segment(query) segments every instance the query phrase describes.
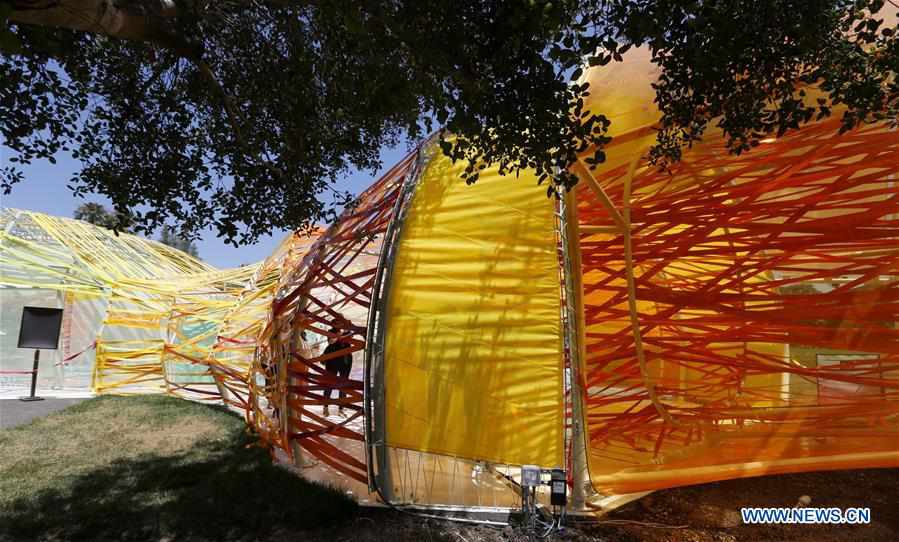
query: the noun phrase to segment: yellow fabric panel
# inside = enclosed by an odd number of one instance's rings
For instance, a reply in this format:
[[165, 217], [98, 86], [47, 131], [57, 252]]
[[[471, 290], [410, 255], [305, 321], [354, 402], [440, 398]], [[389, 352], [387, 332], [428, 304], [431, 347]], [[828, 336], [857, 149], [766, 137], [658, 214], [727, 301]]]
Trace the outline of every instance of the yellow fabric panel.
[[387, 443], [391, 446], [501, 463], [552, 466], [563, 465], [563, 399], [559, 269], [554, 233], [554, 205], [531, 173], [522, 173], [519, 179], [500, 177], [495, 169], [484, 170], [477, 184], [468, 187], [459, 177], [464, 164], [453, 165], [443, 155], [434, 157], [424, 171], [404, 224], [388, 299], [385, 369]]
[[[655, 142], [656, 133], [653, 127], [661, 116], [654, 102], [655, 92], [650, 83], [658, 78], [659, 68], [650, 62], [651, 54], [647, 48], [637, 48], [632, 50], [620, 61], [604, 67], [595, 67], [586, 70], [579, 83], [590, 82], [589, 94], [585, 103], [585, 109], [597, 114], [602, 114], [611, 122], [607, 135], [612, 136], [612, 141], [605, 147], [606, 159], [593, 173], [611, 170], [638, 157]], [[585, 158], [592, 156], [591, 148], [580, 157]]]
[[[659, 117], [659, 110], [654, 102], [655, 92], [650, 83], [657, 79], [660, 72], [658, 66], [651, 62], [651, 53], [647, 47], [632, 49], [622, 60], [605, 67], [596, 67], [585, 70], [579, 82], [590, 82], [589, 95], [586, 100], [585, 108], [595, 113], [602, 114], [611, 121], [608, 134], [613, 137], [612, 145], [616, 144], [615, 137], [631, 133], [635, 130], [655, 124]], [[618, 155], [623, 154], [617, 150], [613, 154]]]

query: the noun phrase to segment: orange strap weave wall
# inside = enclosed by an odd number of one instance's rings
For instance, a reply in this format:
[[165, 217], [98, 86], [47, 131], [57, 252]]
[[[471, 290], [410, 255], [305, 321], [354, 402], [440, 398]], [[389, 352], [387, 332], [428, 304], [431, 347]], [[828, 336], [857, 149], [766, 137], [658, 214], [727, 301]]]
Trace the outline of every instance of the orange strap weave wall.
[[[711, 137], [687, 154], [670, 174], [640, 163], [639, 153], [630, 162], [593, 173], [597, 183], [619, 209], [628, 208], [638, 322], [646, 366], [641, 370], [629, 311], [624, 236], [616, 233], [581, 233], [586, 333], [585, 394], [591, 479], [598, 490], [624, 493], [760, 474], [841, 468], [899, 466], [899, 172], [899, 132], [878, 124], [837, 136], [837, 119], [809, 126], [737, 157], [725, 152], [722, 140]], [[611, 216], [587, 181], [578, 187], [580, 227], [616, 227]]]

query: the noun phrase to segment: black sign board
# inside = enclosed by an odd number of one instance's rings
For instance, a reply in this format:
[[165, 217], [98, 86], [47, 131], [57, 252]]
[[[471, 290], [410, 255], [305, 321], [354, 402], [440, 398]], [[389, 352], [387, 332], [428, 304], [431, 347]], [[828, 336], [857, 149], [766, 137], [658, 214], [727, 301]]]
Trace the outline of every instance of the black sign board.
[[22, 319], [18, 341], [18, 348], [57, 349], [59, 340], [63, 311], [59, 308], [35, 307], [23, 307]]

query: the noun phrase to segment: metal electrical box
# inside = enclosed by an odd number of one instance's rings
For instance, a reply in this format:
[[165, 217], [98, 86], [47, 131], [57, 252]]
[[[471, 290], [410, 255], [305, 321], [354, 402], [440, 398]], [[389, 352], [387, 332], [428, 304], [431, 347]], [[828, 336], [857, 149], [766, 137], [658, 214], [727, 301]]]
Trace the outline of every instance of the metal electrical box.
[[521, 487], [535, 487], [541, 485], [541, 470], [538, 466], [530, 465], [523, 465], [521, 469]]
[[550, 490], [550, 501], [553, 506], [567, 506], [567, 482], [565, 470], [560, 469], [554, 469], [551, 471]]

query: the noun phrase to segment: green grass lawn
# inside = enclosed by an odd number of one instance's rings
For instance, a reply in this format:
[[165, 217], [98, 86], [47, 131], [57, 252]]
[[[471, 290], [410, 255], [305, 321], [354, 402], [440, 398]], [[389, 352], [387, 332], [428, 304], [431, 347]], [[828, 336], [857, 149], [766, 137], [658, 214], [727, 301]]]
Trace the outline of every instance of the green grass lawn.
[[357, 504], [340, 492], [310, 483], [274, 465], [267, 451], [255, 445], [242, 419], [222, 409], [161, 396], [95, 398], [20, 427], [0, 431], [0, 539], [128, 540], [193, 539], [218, 540], [256, 540], [273, 532], [321, 528], [353, 517]]

